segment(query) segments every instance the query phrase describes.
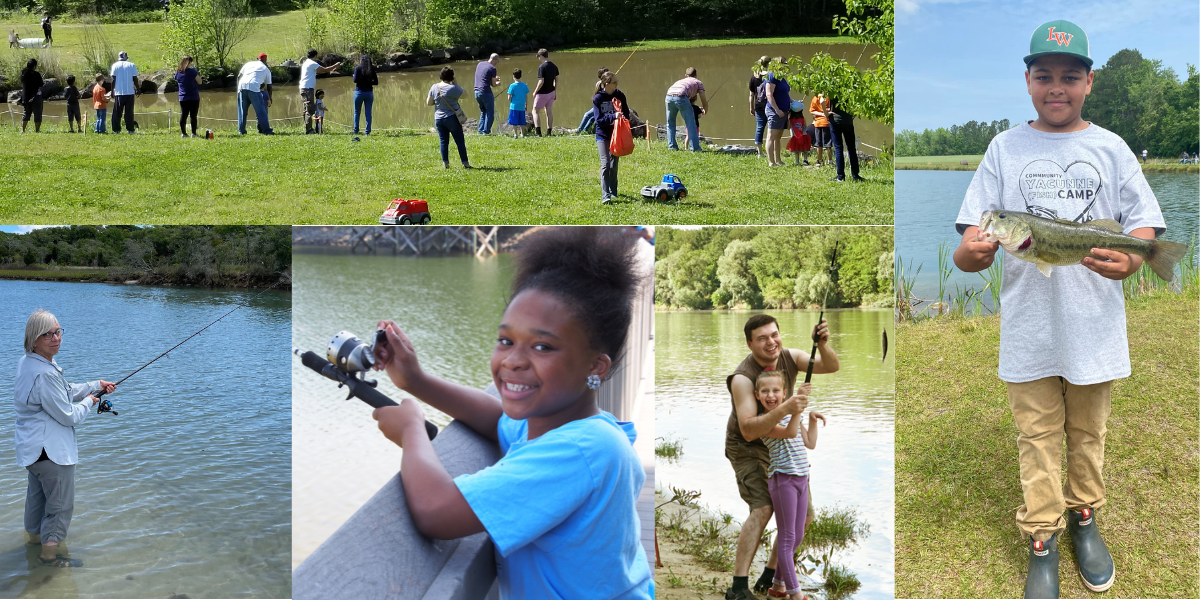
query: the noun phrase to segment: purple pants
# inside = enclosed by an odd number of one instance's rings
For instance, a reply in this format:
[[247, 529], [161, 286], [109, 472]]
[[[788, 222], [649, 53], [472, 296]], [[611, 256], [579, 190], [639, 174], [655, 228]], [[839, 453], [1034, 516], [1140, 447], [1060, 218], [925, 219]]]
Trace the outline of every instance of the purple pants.
[[808, 476], [797, 476], [777, 472], [768, 480], [768, 488], [773, 505], [778, 533], [778, 554], [779, 558], [775, 581], [784, 584], [789, 595], [799, 593], [800, 588], [795, 571], [794, 551], [803, 539], [808, 505]]

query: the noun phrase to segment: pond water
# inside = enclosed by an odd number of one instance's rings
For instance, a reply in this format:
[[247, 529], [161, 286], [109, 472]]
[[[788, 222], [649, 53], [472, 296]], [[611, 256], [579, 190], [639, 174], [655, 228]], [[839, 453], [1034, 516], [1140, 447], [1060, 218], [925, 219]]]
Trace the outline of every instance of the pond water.
[[[828, 426], [821, 429], [816, 450], [809, 451], [814, 506], [853, 508], [870, 527], [870, 534], [856, 546], [837, 555], [840, 562], [856, 573], [863, 585], [853, 598], [888, 599], [894, 598], [894, 360], [891, 352], [882, 360], [882, 332], [886, 330], [893, 340], [893, 318], [891, 310], [827, 310], [832, 344], [842, 367], [835, 375], [814, 375], [810, 407], [827, 416]], [[656, 437], [682, 441], [682, 456], [676, 463], [658, 459], [655, 486], [668, 491], [670, 486], [702, 492], [697, 502], [744, 520], [750, 512], [739, 496], [732, 469], [724, 454], [725, 427], [732, 407], [724, 379], [748, 354], [742, 327], [751, 312], [660, 312], [656, 314]], [[812, 349], [809, 333], [818, 319], [818, 311], [770, 311], [779, 321], [785, 346]]]
[[[294, 248], [293, 265], [296, 298], [292, 316], [293, 347], [322, 354], [331, 336], [344, 329], [363, 337], [373, 334], [380, 319], [395, 319], [412, 341], [425, 372], [464, 385], [483, 389], [491, 380], [489, 361], [495, 342], [496, 328], [506, 302], [512, 272], [510, 255], [477, 259], [472, 256], [426, 257], [351, 254], [345, 249]], [[298, 565], [399, 471], [402, 450], [379, 433], [369, 406], [358, 400], [347, 401], [344, 388], [292, 360], [293, 403], [293, 518], [295, 525], [292, 566]], [[395, 399], [406, 397], [381, 373], [378, 390]], [[450, 417], [424, 405], [425, 418], [442, 428]]]
[[0, 436], [7, 448], [0, 479], [0, 597], [60, 598], [219, 597], [285, 598], [290, 596], [291, 501], [291, 444], [285, 327], [291, 316], [291, 293], [269, 291], [123, 383], [110, 398], [120, 415], [91, 415], [76, 428], [80, 459], [76, 471], [75, 511], [65, 546], [84, 566], [70, 569], [45, 568], [37, 562], [38, 548], [23, 544], [23, 517], [28, 471], [16, 465], [13, 450], [13, 369], [21, 355], [26, 318], [39, 306], [55, 313], [66, 333], [57, 359], [69, 381], [118, 380], [258, 292], [77, 283], [0, 281], [0, 335], [5, 341], [0, 358], [10, 374], [0, 379], [7, 417], [0, 419]]
[[[937, 294], [938, 247], [944, 240], [952, 253], [962, 239], [953, 226], [974, 172], [905, 170], [897, 172], [895, 199], [896, 257], [902, 261], [908, 274], [922, 266], [913, 289], [915, 297], [933, 299]], [[1168, 227], [1163, 239], [1192, 244], [1197, 235], [1200, 189], [1200, 178], [1193, 174], [1151, 174], [1145, 176], [1154, 192]], [[972, 287], [979, 291], [986, 285], [979, 274], [962, 272], [956, 269], [946, 284], [951, 291], [957, 283], [963, 290]], [[990, 305], [990, 295], [985, 293], [985, 305]]]
[[[690, 66], [697, 68], [710, 100], [710, 112], [700, 120], [700, 130], [703, 135], [725, 138], [754, 138], [755, 119], [749, 112], [747, 87], [751, 64], [762, 55], [800, 56], [807, 58], [819, 50], [871, 69], [873, 48], [852, 44], [787, 44], [779, 45], [747, 45], [671, 50], [639, 50], [635, 52], [551, 52], [550, 59], [560, 68], [559, 88], [553, 109], [555, 126], [577, 127], [584, 112], [591, 109], [597, 68], [619, 69], [619, 87], [642, 118], [657, 124], [665, 123], [665, 90]], [[432, 127], [432, 108], [425, 105], [426, 96], [444, 65], [455, 69], [457, 82], [466, 90], [462, 104], [468, 116], [475, 117], [480, 113], [472, 95], [476, 60], [380, 74], [380, 85], [374, 90], [373, 129]], [[352, 125], [354, 87], [350, 77], [319, 78], [317, 87], [326, 91], [327, 120], [347, 125]], [[497, 123], [506, 122], [508, 107], [504, 91], [511, 82], [513, 68], [522, 68], [524, 82], [533, 90], [539, 63], [533, 54], [502, 56], [497, 68], [503, 86], [497, 89]], [[236, 97], [232, 90], [203, 90], [199, 116], [237, 120]], [[303, 115], [295, 81], [276, 86], [274, 106], [269, 110], [273, 119]], [[862, 142], [877, 147], [893, 143], [892, 127], [858, 118], [854, 129]], [[138, 99], [138, 111], [173, 111], [178, 119], [177, 95], [147, 95]], [[167, 114], [138, 117], [143, 126], [166, 126]], [[65, 115], [65, 103], [46, 103], [46, 114]], [[232, 124], [200, 120], [203, 127]], [[331, 125], [330, 132], [348, 130]], [[801, 99], [799, 92], [793, 92], [792, 99]], [[286, 123], [294, 126], [301, 122], [295, 119]], [[866, 153], [875, 154], [876, 150], [862, 148]]]

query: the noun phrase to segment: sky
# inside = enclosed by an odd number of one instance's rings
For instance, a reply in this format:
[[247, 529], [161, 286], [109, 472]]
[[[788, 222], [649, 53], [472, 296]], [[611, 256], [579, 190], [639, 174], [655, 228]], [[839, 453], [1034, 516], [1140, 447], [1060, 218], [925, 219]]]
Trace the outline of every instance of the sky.
[[26, 233], [38, 228], [54, 227], [56, 226], [50, 225], [29, 226], [19, 225], [0, 225], [0, 231], [11, 233]]
[[1100, 67], [1114, 54], [1124, 48], [1137, 48], [1145, 58], [1161, 60], [1164, 66], [1172, 68], [1181, 79], [1186, 77], [1188, 64], [1200, 64], [1200, 3], [1195, 0], [1159, 2], [1139, 0], [1111, 1], [1020, 0], [1000, 2], [981, 0], [896, 0], [896, 131], [932, 129], [972, 121], [989, 121], [1007, 118], [1014, 122], [1036, 118], [1024, 81], [1024, 58], [1033, 29], [1046, 21], [1064, 19], [1078, 24], [1088, 35], [1094, 67]]

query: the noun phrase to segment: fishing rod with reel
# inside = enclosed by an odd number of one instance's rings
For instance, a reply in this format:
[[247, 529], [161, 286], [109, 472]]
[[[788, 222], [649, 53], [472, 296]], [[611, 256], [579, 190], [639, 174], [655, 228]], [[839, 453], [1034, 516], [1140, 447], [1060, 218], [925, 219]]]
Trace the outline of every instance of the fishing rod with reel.
[[818, 330], [820, 323], [823, 319], [824, 311], [826, 307], [829, 290], [836, 284], [838, 271], [837, 256], [841, 230], [839, 228], [829, 269], [830, 283], [825, 292], [823, 300], [822, 309], [817, 324], [814, 328], [812, 337], [813, 341], [813, 346], [810, 352], [805, 380], [805, 384], [811, 382], [815, 359], [817, 355], [819, 339]]
[[[357, 398], [375, 408], [399, 405], [395, 401], [376, 389], [377, 381], [366, 377], [366, 372], [377, 364], [376, 349], [387, 345], [386, 331], [377, 329], [372, 345], [367, 343], [348, 331], [343, 330], [337, 333], [327, 345], [325, 359], [311, 351], [302, 351], [294, 347], [293, 353], [301, 358], [301, 363], [310, 369], [348, 389], [348, 395], [346, 399]], [[431, 441], [437, 436], [438, 428], [427, 420], [424, 427]]]
[[[131, 377], [171, 352], [238, 309], [247, 305], [258, 297], [282, 283], [282, 279], [260, 292], [245, 302], [238, 305], [229, 311], [186, 338], [182, 341], [143, 365], [114, 384], [119, 385]], [[102, 390], [93, 396], [97, 402], [97, 415], [109, 412], [115, 416], [119, 414], [113, 407], [111, 401], [103, 398], [108, 392]]]

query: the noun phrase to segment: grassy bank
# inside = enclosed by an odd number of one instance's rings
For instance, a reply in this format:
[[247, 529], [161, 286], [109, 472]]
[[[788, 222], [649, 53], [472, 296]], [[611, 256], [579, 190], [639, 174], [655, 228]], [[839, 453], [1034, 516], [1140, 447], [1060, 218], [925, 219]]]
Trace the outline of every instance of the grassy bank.
[[636, 49], [647, 50], [661, 50], [718, 47], [740, 45], [779, 45], [812, 44], [826, 45], [835, 44], [854, 44], [859, 43], [857, 39], [849, 36], [796, 36], [792, 37], [742, 38], [676, 39], [649, 40], [612, 44], [601, 44], [568, 48], [559, 52], [586, 53], [619, 52], [631, 52]]
[[[47, 267], [36, 266], [21, 268], [0, 268], [0, 279], [17, 280], [104, 283], [135, 283], [139, 285], [172, 285], [232, 288], [266, 288], [279, 281], [279, 275], [258, 272], [251, 274], [241, 267], [226, 268], [219, 274], [188, 274], [185, 270], [173, 268], [163, 272], [149, 273], [134, 271], [127, 268]], [[290, 280], [277, 285], [275, 289], [286, 290], [291, 288]]]
[[[984, 155], [955, 155], [945, 156], [895, 157], [895, 170], [937, 170], [960, 171], [975, 171]], [[1142, 165], [1142, 172], [1147, 173], [1200, 173], [1200, 165], [1192, 164], [1179, 164], [1177, 159], [1150, 159], [1147, 163]], [[961, 164], [965, 160], [968, 164]]]
[[[181, 139], [173, 129], [150, 130], [138, 135], [67, 135], [56, 125], [45, 125], [42, 134], [17, 134], [10, 126], [0, 126], [0, 146], [5, 147], [5, 160], [0, 161], [0, 180], [5, 182], [0, 205], [0, 218], [9, 223], [189, 224], [194, 223], [316, 224], [375, 223], [392, 197], [427, 199], [435, 224], [542, 223], [836, 224], [841, 223], [892, 224], [893, 172], [889, 163], [862, 171], [867, 183], [833, 182], [833, 169], [769, 168], [758, 157], [669, 151], [663, 143], [639, 142], [635, 153], [620, 160], [620, 199], [609, 205], [600, 204], [597, 149], [591, 136], [513, 139], [500, 136], [467, 135], [467, 145], [474, 171], [461, 169], [452, 146], [452, 170], [442, 168], [436, 135], [419, 133], [376, 134], [353, 143], [349, 135], [304, 136], [298, 129], [278, 129], [280, 135], [269, 137], [222, 130], [215, 140]], [[679, 175], [690, 192], [684, 201], [663, 203], [641, 200], [639, 189], [659, 182], [665, 172]]]
[[[1012, 519], [1022, 500], [1013, 423], [1003, 383], [996, 378], [1000, 319], [993, 316], [968, 319], [942, 318], [897, 326], [896, 481], [896, 597], [1018, 598], [1023, 589], [1028, 550]], [[1097, 514], [1115, 561], [1118, 577], [1107, 597], [1194, 597], [1198, 595], [1197, 489], [1200, 482], [1197, 465], [1198, 299], [1194, 286], [1184, 293], [1153, 292], [1127, 301], [1127, 318], [1133, 376], [1114, 383], [1106, 449], [1107, 506]], [[1062, 536], [1061, 597], [1094, 597], [1080, 582], [1068, 536]]]

